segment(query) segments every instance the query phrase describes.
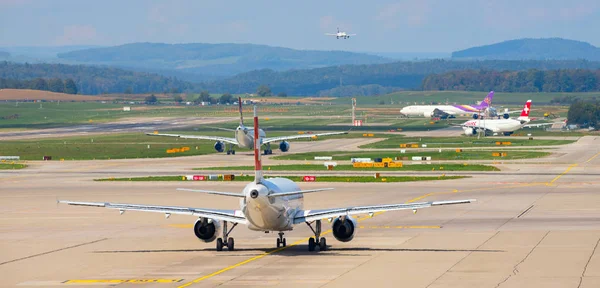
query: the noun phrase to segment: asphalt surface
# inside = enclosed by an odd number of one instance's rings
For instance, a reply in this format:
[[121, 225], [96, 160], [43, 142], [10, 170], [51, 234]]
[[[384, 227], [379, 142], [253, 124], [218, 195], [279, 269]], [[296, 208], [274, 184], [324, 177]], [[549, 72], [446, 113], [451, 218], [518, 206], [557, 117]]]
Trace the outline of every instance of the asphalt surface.
[[[556, 148], [556, 156], [541, 163], [503, 163], [501, 172], [461, 174], [474, 176], [467, 179], [425, 182], [361, 184], [357, 183], [300, 183], [302, 189], [333, 187], [337, 190], [305, 195], [305, 209], [475, 198], [476, 203], [424, 209], [415, 214], [408, 211], [388, 212], [361, 219], [354, 241], [344, 243], [336, 241], [329, 232], [329, 223], [323, 222], [329, 250], [322, 252], [307, 252], [307, 238], [312, 234], [306, 225], [298, 225], [294, 231], [286, 233], [288, 248], [275, 251], [276, 234], [265, 234], [238, 227], [230, 234], [236, 240], [236, 251], [215, 252], [213, 243], [204, 243], [195, 238], [192, 229], [195, 218], [174, 215], [167, 219], [160, 213], [127, 212], [123, 215], [108, 209], [56, 205], [56, 199], [186, 206], [235, 210], [239, 206], [236, 199], [177, 191], [179, 187], [239, 192], [246, 183], [233, 182], [94, 182], [95, 178], [155, 175], [165, 173], [189, 173], [193, 167], [251, 165], [252, 157], [243, 153], [235, 156], [217, 155], [164, 159], [30, 162], [28, 168], [18, 171], [0, 171], [0, 287], [77, 287], [100, 286], [139, 287], [141, 282], [153, 287], [246, 287], [250, 286], [313, 287], [600, 287], [600, 256], [597, 249], [600, 238], [600, 154], [600, 137], [584, 137], [576, 143]], [[361, 139], [343, 144], [338, 140], [327, 140], [316, 143], [294, 143], [293, 152], [351, 149], [373, 139]], [[273, 161], [265, 157], [266, 166]]]

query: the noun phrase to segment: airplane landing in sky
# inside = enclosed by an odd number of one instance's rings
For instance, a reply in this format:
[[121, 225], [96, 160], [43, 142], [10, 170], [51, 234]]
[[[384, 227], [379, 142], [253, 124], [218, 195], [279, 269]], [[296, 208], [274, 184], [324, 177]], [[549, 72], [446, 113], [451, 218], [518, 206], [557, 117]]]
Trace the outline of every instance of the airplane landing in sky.
[[339, 28], [337, 28], [337, 33], [327, 33], [324, 35], [331, 36], [336, 36], [336, 39], [341, 39], [339, 38], [346, 39], [351, 37], [349, 36], [354, 36], [357, 34], [348, 34], [345, 32], [340, 32]]
[[225, 149], [225, 143], [228, 143], [227, 155], [234, 154], [233, 145], [236, 145], [241, 148], [253, 149], [254, 144], [254, 139], [259, 139], [259, 144], [268, 146], [264, 151], [265, 155], [272, 154], [270, 143], [275, 142], [279, 142], [279, 148], [282, 152], [286, 152], [290, 149], [290, 145], [287, 141], [289, 140], [311, 138], [315, 137], [348, 134], [348, 132], [333, 132], [310, 134], [303, 134], [274, 137], [266, 137], [265, 130], [259, 129], [258, 134], [254, 133], [253, 129], [245, 127], [243, 123], [242, 104], [241, 96], [238, 98], [240, 118], [240, 124], [235, 130], [231, 129], [219, 128], [220, 129], [234, 132], [234, 138], [215, 136], [193, 135], [165, 134], [161, 133], [146, 133], [146, 135], [153, 136], [157, 136], [176, 137], [186, 139], [213, 140], [217, 142], [214, 145], [214, 149], [219, 152], [223, 152]]
[[[205, 242], [213, 242], [216, 238], [216, 250], [221, 251], [225, 246], [229, 251], [234, 250], [234, 238], [228, 236], [239, 223], [245, 225], [251, 230], [265, 232], [278, 232], [277, 247], [286, 246], [285, 231], [293, 230], [294, 226], [308, 224], [315, 236], [308, 239], [308, 250], [313, 252], [317, 246], [321, 252], [327, 249], [326, 239], [321, 237], [322, 225], [322, 220], [326, 219], [332, 223], [332, 234], [338, 241], [347, 242], [353, 239], [358, 229], [357, 222], [353, 216], [361, 214], [367, 214], [372, 216], [377, 212], [400, 210], [414, 210], [436, 206], [471, 203], [476, 200], [460, 200], [389, 204], [324, 209], [318, 210], [304, 210], [303, 203], [303, 194], [331, 190], [331, 188], [303, 190], [294, 182], [286, 178], [273, 178], [265, 179], [263, 175], [260, 148], [259, 143], [254, 142], [255, 177], [254, 181], [246, 185], [242, 192], [225, 192], [189, 189], [178, 189], [192, 192], [205, 193], [240, 199], [240, 210], [228, 210], [135, 204], [126, 204], [103, 202], [57, 201], [65, 204], [82, 206], [101, 207], [118, 210], [122, 215], [126, 210], [163, 213], [167, 219], [172, 214], [188, 215], [198, 217], [193, 229], [196, 237]], [[254, 127], [253, 131], [255, 139], [260, 137], [256, 107], [254, 107]], [[228, 223], [233, 224], [229, 229]]]

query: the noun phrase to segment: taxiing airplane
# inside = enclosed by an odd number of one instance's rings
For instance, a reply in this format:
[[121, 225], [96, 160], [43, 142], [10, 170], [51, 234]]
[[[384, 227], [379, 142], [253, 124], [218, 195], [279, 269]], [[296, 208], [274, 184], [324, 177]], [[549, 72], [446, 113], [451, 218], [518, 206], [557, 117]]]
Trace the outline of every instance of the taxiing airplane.
[[240, 118], [240, 124], [235, 130], [231, 129], [219, 128], [220, 129], [234, 132], [234, 138], [215, 136], [189, 135], [168, 134], [158, 133], [146, 133], [146, 135], [155, 136], [159, 136], [176, 137], [186, 139], [215, 140], [214, 149], [219, 152], [223, 152], [225, 148], [224, 142], [228, 144], [227, 155], [234, 154], [233, 145], [236, 145], [241, 148], [253, 149], [254, 144], [254, 139], [258, 138], [261, 145], [266, 145], [267, 147], [264, 151], [265, 155], [272, 154], [270, 143], [275, 142], [279, 142], [279, 149], [283, 152], [289, 151], [291, 145], [286, 141], [297, 139], [310, 138], [335, 135], [348, 134], [348, 132], [331, 132], [325, 133], [307, 134], [273, 137], [266, 137], [266, 133], [261, 128], [258, 132], [258, 137], [255, 137], [253, 129], [245, 127], [243, 123], [242, 104], [241, 97], [238, 98]]
[[351, 37], [349, 36], [354, 36], [357, 34], [348, 34], [345, 32], [340, 32], [339, 28], [337, 28], [337, 33], [327, 33], [324, 35], [331, 36], [336, 36], [336, 39], [341, 39], [339, 38], [346, 39]]
[[400, 110], [400, 114], [407, 117], [412, 116], [423, 117], [421, 116], [428, 117], [453, 118], [457, 114], [474, 113], [474, 118], [478, 118], [477, 116], [486, 111], [491, 105], [494, 94], [492, 90], [479, 105], [413, 105], [404, 107]]
[[464, 123], [462, 125], [465, 135], [476, 135], [480, 132], [484, 132], [487, 135], [496, 135], [501, 133], [505, 136], [509, 136], [519, 129], [529, 127], [540, 127], [555, 124], [553, 123], [527, 124], [533, 119], [528, 118], [531, 108], [531, 100], [528, 100], [523, 108], [519, 117], [515, 119], [506, 117], [498, 119], [490, 118], [471, 120]]
[[[216, 238], [216, 250], [221, 251], [225, 246], [229, 251], [234, 250], [234, 238], [228, 236], [238, 224], [246, 225], [250, 230], [265, 232], [278, 232], [277, 247], [286, 246], [284, 231], [292, 231], [295, 225], [307, 224], [314, 233], [314, 237], [310, 237], [308, 241], [308, 250], [313, 252], [317, 246], [321, 252], [327, 249], [326, 238], [321, 237], [322, 225], [322, 220], [327, 219], [332, 225], [332, 234], [338, 241], [347, 242], [352, 240], [358, 229], [354, 215], [367, 214], [372, 217], [376, 212], [399, 210], [414, 210], [436, 206], [471, 203], [476, 200], [434, 201], [430, 202], [389, 204], [337, 208], [317, 210], [304, 210], [303, 205], [303, 194], [330, 190], [332, 188], [303, 190], [294, 182], [286, 178], [271, 178], [267, 179], [263, 177], [260, 147], [259, 142], [254, 142], [255, 177], [254, 181], [246, 185], [242, 192], [224, 192], [189, 189], [177, 189], [186, 191], [212, 194], [240, 199], [240, 210], [225, 210], [200, 208], [100, 202], [57, 201], [60, 203], [83, 206], [102, 207], [118, 210], [122, 215], [126, 210], [163, 213], [167, 219], [172, 214], [188, 215], [198, 217], [193, 228], [195, 236], [205, 242], [213, 242]], [[254, 106], [254, 139], [260, 138], [258, 118]], [[228, 223], [233, 223], [232, 227], [228, 229]], [[217, 238], [221, 232], [221, 237]]]

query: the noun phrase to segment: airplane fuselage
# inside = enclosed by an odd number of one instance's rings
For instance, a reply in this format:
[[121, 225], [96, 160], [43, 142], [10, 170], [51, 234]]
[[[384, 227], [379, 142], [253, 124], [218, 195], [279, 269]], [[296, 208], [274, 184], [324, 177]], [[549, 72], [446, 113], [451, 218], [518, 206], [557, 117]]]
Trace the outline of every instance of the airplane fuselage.
[[290, 196], [268, 197], [269, 194], [274, 194], [284, 192], [300, 191], [301, 190], [296, 183], [288, 179], [282, 178], [272, 178], [270, 179], [264, 179], [258, 184], [253, 182], [248, 184], [243, 190], [244, 198], [240, 200], [241, 211], [249, 222], [248, 228], [252, 230], [263, 231], [285, 231], [292, 230], [294, 225], [293, 220], [297, 212], [303, 210], [303, 195], [299, 194]]
[[521, 129], [526, 122], [522, 123], [521, 121], [514, 119], [479, 119], [477, 120], [472, 120], [468, 121], [463, 124], [465, 130], [469, 128], [478, 129], [484, 129], [489, 130], [495, 133], [513, 132], [517, 130]]
[[[237, 141], [240, 148], [244, 148], [251, 149], [254, 147], [254, 129], [252, 128], [248, 128], [244, 126], [240, 125], [236, 129], [234, 137]], [[266, 133], [261, 129], [259, 129], [259, 138], [266, 138]], [[262, 144], [261, 141], [258, 143]]]
[[442, 111], [451, 115], [466, 113], [476, 113], [480, 111], [476, 108], [469, 105], [410, 105], [412, 106], [407, 106], [401, 109], [400, 113], [406, 116], [427, 117], [432, 117], [434, 110], [438, 109]]

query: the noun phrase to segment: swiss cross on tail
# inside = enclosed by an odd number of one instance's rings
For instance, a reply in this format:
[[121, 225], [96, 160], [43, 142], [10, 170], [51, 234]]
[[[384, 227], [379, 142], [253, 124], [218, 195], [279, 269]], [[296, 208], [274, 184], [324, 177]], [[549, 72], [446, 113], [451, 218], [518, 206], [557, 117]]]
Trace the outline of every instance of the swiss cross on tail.
[[527, 118], [529, 117], [529, 115], [531, 108], [531, 100], [528, 100], [525, 105], [520, 115], [520, 117]]
[[260, 148], [261, 146], [259, 135], [259, 127], [257, 113], [257, 109], [255, 105], [254, 108], [254, 148], [255, 170], [255, 183], [260, 183], [263, 179], [262, 171], [261, 156]]

